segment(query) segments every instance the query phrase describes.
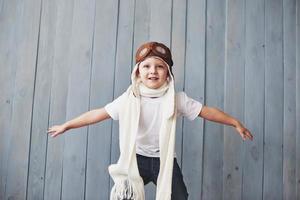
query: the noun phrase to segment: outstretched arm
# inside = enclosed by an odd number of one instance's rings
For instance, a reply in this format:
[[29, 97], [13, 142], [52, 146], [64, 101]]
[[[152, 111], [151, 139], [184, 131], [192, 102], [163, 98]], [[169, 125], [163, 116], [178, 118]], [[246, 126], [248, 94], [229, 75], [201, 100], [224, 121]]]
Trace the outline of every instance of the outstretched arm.
[[49, 128], [47, 132], [52, 136], [50, 137], [55, 137], [60, 134], [61, 134], [70, 129], [77, 128], [88, 125], [96, 123], [104, 120], [110, 118], [110, 117], [104, 108], [99, 108], [101, 109], [97, 109], [89, 111], [61, 125], [56, 125]]
[[253, 140], [253, 137], [249, 130], [244, 127], [243, 124], [233, 117], [216, 108], [213, 107], [203, 106], [200, 113], [199, 112], [199, 117], [201, 117], [208, 120], [220, 123], [231, 126], [233, 126], [243, 139], [244, 140], [248, 139]]

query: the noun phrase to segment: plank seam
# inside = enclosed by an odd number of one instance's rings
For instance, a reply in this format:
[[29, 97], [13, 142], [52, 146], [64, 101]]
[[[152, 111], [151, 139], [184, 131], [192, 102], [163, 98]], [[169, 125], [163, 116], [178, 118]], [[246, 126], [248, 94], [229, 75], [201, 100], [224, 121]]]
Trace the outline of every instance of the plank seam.
[[[296, 67], [296, 150], [300, 147], [297, 148], [300, 144], [298, 143], [299, 139], [299, 123], [297, 123], [299, 120], [299, 114], [297, 114], [299, 109], [299, 105], [297, 101], [299, 97], [299, 92], [298, 94], [299, 88], [298, 90], [299, 84], [297, 84], [298, 81], [299, 83], [299, 79], [300, 77], [298, 77], [299, 73], [299, 67]], [[299, 66], [299, 59], [298, 55], [299, 49], [299, 29], [298, 25], [299, 21], [299, 1], [296, 1], [296, 66]], [[298, 191], [299, 185], [299, 170], [298, 172], [299, 166], [299, 162], [296, 162], [296, 198], [299, 198], [299, 189]], [[296, 157], [297, 159], [298, 155], [297, 157], [298, 151], [296, 151]]]
[[[224, 76], [223, 83], [224, 98], [223, 105], [223, 109], [225, 112], [225, 108], [226, 102], [225, 104], [226, 98], [226, 77], [227, 59], [227, 49], [228, 41], [227, 43], [228, 27], [228, 0], [226, 0], [225, 5], [225, 24], [224, 45], [224, 71], [223, 78]], [[226, 137], [225, 136], [225, 127], [224, 129], [222, 125], [223, 143], [223, 150], [222, 167], [222, 178], [223, 176], [222, 185], [222, 199], [224, 199], [225, 182], [225, 178], [224, 171], [225, 171], [224, 166], [224, 159], [225, 141]]]
[[265, 163], [264, 159], [265, 155], [265, 133], [266, 129], [265, 122], [266, 115], [265, 117], [266, 107], [266, 72], [265, 74], [266, 68], [266, 47], [266, 0], [264, 0], [264, 52], [263, 50], [264, 56], [264, 71], [263, 69], [264, 76], [263, 74], [264, 80], [264, 92], [263, 103], [264, 101], [263, 108], [263, 137], [262, 135], [263, 140], [263, 144], [262, 161], [262, 180], [261, 189], [262, 187], [261, 198], [263, 200], [264, 198], [264, 175]]
[[[244, 0], [243, 3], [243, 10], [244, 8], [243, 16], [244, 34], [243, 33], [244, 37], [243, 39], [244, 45], [243, 58], [244, 76], [243, 81], [244, 79], [243, 99], [243, 122], [246, 123], [246, 115], [245, 110], [246, 102], [245, 98], [246, 92], [245, 93], [246, 87], [246, 56], [247, 42], [246, 38], [247, 30], [246, 22], [247, 24], [247, 13], [246, 4], [246, 0]], [[242, 150], [243, 154], [240, 155], [242, 156], [240, 162], [241, 160], [241, 191], [240, 198], [243, 199], [244, 187], [243, 188], [244, 182], [244, 165], [243, 158], [247, 157], [245, 155], [246, 150], [245, 143], [246, 142], [242, 141]]]
[[284, 82], [285, 76], [285, 59], [284, 50], [285, 52], [284, 43], [285, 42], [284, 40], [285, 36], [284, 31], [285, 24], [284, 15], [285, 14], [284, 9], [284, 0], [281, 0], [282, 5], [281, 10], [282, 8], [282, 14], [281, 19], [282, 17], [282, 25], [281, 29], [282, 33], [282, 38], [281, 42], [282, 50], [282, 73], [283, 86], [282, 97], [283, 106], [282, 121], [282, 127], [283, 129], [281, 135], [282, 139], [281, 140], [281, 156], [282, 160], [281, 164], [282, 174], [282, 183], [281, 181], [282, 189], [282, 194], [281, 192], [282, 198], [280, 199], [284, 199], [284, 189], [283, 185], [285, 177], [284, 176], [284, 152], [283, 148], [285, 136], [284, 138], [284, 128], [285, 116], [284, 112], [285, 98], [284, 93], [285, 95], [285, 80]]
[[281, 135], [282, 139], [281, 150], [281, 156], [282, 160], [281, 164], [282, 176], [282, 198], [280, 199], [283, 199], [285, 191], [284, 191], [285, 189], [283, 185], [285, 179], [284, 166], [285, 157], [284, 156], [284, 147], [285, 138], [283, 134], [284, 130], [285, 118], [286, 120], [284, 111], [285, 109], [285, 95], [284, 97], [285, 91], [285, 86], [286, 88], [285, 79], [285, 56], [284, 54], [285, 50], [284, 46], [285, 42], [284, 40], [285, 36], [284, 31], [285, 33], [285, 22], [284, 17], [285, 13], [284, 8], [284, 2], [285, 1], [281, 0], [282, 5], [281, 10], [282, 8], [282, 14], [281, 18], [282, 22], [282, 40], [281, 44], [282, 52], [282, 72], [283, 72], [282, 76], [283, 90], [282, 102], [283, 107], [282, 120], [282, 124], [283, 130]]
[[[91, 45], [91, 52], [90, 65], [90, 69], [89, 92], [88, 109], [88, 110], [92, 109], [90, 108], [91, 102], [91, 92], [92, 80], [93, 64], [94, 48], [95, 30], [96, 6], [96, 1], [94, 1], [94, 7], [93, 24], [93, 29]], [[85, 172], [84, 185], [83, 198], [86, 199], [86, 195], [87, 177], [88, 157], [89, 136], [90, 127], [89, 125], [87, 128], [86, 144], [85, 161]]]
[[[204, 55], [204, 86], [203, 103], [205, 106], [206, 102], [207, 86], [206, 82], [207, 80], [207, 20], [208, 16], [207, 7], [207, 0], [205, 0], [205, 15], [204, 24], [205, 29], [204, 40]], [[201, 182], [200, 195], [200, 199], [204, 198], [203, 197], [203, 186], [204, 164], [204, 153], [205, 149], [204, 146], [205, 130], [206, 124], [204, 118], [202, 121], [203, 126], [202, 127], [202, 151], [201, 160], [202, 158], [201, 167]]]
[[38, 27], [39, 25], [38, 32], [36, 48], [36, 52], [35, 67], [34, 75], [33, 88], [32, 98], [31, 117], [30, 129], [29, 140], [28, 159], [27, 171], [26, 178], [26, 184], [25, 199], [29, 198], [28, 197], [28, 187], [29, 177], [30, 165], [30, 161], [31, 153], [30, 155], [31, 149], [32, 130], [33, 122], [34, 109], [35, 95], [35, 91], [37, 72], [37, 68], [39, 59], [40, 35], [41, 25], [42, 7], [42, 0], [40, 0], [40, 7], [39, 20]]

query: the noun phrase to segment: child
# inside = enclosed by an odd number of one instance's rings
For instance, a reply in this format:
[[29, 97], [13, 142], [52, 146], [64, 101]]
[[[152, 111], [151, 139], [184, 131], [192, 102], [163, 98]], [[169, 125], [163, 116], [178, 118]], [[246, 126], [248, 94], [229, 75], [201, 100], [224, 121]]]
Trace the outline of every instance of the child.
[[239, 121], [218, 109], [202, 105], [200, 102], [190, 98], [183, 92], [175, 93], [174, 86], [174, 79], [172, 71], [173, 62], [170, 49], [161, 43], [153, 42], [148, 42], [139, 47], [136, 53], [136, 63], [131, 76], [132, 83], [124, 93], [112, 102], [108, 104], [103, 108], [92, 110], [83, 114], [78, 117], [63, 124], [51, 127], [48, 131], [53, 138], [59, 135], [70, 129], [80, 127], [99, 122], [106, 119], [111, 118], [115, 120], [119, 120], [119, 134], [120, 156], [118, 162], [109, 166], [109, 172], [115, 183], [111, 191], [111, 200], [123, 199], [144, 200], [144, 187], [147, 183], [152, 182], [157, 185], [156, 194], [156, 200], [184, 200], [188, 198], [188, 194], [183, 179], [181, 171], [177, 163], [175, 151], [175, 136], [176, 118], [179, 116], [184, 116], [191, 120], [195, 119], [198, 116], [208, 120], [232, 126], [234, 127], [244, 140], [248, 139], [253, 140], [253, 136]]

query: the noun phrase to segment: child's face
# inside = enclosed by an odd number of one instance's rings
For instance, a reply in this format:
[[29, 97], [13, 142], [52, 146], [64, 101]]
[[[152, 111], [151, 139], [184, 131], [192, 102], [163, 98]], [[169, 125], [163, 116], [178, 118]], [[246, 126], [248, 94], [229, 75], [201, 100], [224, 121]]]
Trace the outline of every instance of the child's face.
[[156, 89], [160, 87], [167, 81], [168, 73], [168, 68], [166, 64], [161, 60], [157, 58], [153, 57], [149, 57], [139, 64], [138, 72], [138, 76], [140, 77], [143, 84], [149, 88], [154, 89]]

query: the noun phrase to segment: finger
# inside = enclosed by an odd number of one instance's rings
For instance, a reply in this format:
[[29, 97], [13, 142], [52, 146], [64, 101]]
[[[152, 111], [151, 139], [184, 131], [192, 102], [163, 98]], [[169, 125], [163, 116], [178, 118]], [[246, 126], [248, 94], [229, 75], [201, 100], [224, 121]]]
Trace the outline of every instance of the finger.
[[245, 140], [245, 136], [243, 131], [241, 131], [240, 133], [240, 137], [241, 136], [243, 140]]
[[47, 133], [51, 133], [55, 131], [52, 130], [48, 130]]
[[251, 131], [247, 130], [246, 133], [248, 137], [252, 140], [253, 140], [253, 135], [249, 132]]
[[247, 138], [251, 140], [252, 142], [253, 138], [253, 137], [249, 135], [247, 135]]
[[58, 132], [56, 132], [53, 134], [52, 135], [53, 138], [60, 134], [60, 132], [56, 131]]
[[53, 131], [53, 127], [49, 127], [51, 128], [48, 128], [47, 132], [49, 132]]
[[55, 137], [56, 135], [57, 134], [53, 133], [49, 135], [52, 137]]
[[242, 137], [244, 141], [247, 139], [245, 135], [242, 136]]

